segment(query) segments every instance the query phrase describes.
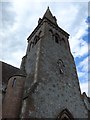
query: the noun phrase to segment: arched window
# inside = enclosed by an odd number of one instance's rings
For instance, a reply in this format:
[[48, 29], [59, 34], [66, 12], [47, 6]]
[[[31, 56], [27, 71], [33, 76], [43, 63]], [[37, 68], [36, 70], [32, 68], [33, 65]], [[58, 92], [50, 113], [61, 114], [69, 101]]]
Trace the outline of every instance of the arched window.
[[51, 28], [49, 31], [51, 37], [52, 35], [53, 37], [53, 32]]
[[61, 45], [65, 46], [65, 39], [63, 37], [61, 40]]
[[40, 36], [42, 32], [41, 29], [38, 35], [40, 38]]
[[33, 40], [32, 42], [31, 40], [30, 47], [31, 48], [33, 48], [34, 44]]
[[36, 35], [34, 39], [34, 45], [38, 42], [39, 38], [40, 37]]
[[16, 78], [14, 78], [12, 82], [12, 87], [14, 87], [16, 82]]
[[50, 29], [49, 32], [51, 40], [53, 40], [54, 39], [54, 35], [52, 29]]
[[56, 35], [55, 37], [55, 42], [58, 43], [59, 43], [58, 37]]
[[55, 37], [55, 41], [56, 43], [60, 43], [60, 39], [58, 34], [56, 32]]
[[66, 109], [64, 109], [64, 111], [63, 109], [59, 115], [58, 114], [57, 120], [74, 120], [74, 119], [71, 113]]

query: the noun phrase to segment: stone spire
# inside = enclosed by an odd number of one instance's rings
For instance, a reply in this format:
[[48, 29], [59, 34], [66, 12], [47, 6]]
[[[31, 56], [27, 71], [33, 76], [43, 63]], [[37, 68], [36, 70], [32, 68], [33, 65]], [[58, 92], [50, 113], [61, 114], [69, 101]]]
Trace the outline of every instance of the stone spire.
[[49, 5], [43, 17], [43, 19], [46, 18], [50, 20], [52, 22], [56, 24], [57, 24], [57, 21], [55, 16], [53, 16], [49, 8]]
[[49, 8], [50, 7], [48, 7], [43, 17], [49, 18], [53, 18], [53, 16]]
[[46, 14], [44, 14], [42, 19], [40, 18], [39, 17], [38, 24], [41, 23], [42, 20], [46, 18], [52, 22], [53, 23], [57, 25], [57, 20], [55, 16], [53, 16], [49, 8], [49, 5], [45, 13]]

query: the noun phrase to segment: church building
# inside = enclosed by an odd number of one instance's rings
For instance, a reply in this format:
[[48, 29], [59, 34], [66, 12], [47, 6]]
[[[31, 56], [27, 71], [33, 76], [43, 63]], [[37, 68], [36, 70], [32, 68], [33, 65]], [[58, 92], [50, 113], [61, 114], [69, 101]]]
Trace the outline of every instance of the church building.
[[9, 77], [6, 84], [5, 79], [2, 86], [3, 88], [2, 113], [2, 117], [5, 118], [53, 118], [61, 120], [73, 120], [76, 118], [86, 118], [90, 117], [90, 99], [85, 93], [81, 94], [80, 86], [73, 55], [72, 54], [70, 48], [68, 38], [69, 40], [69, 34], [61, 28], [58, 26], [56, 17], [52, 15], [51, 10], [50, 12], [49, 6], [42, 18], [43, 19], [39, 18], [37, 27], [34, 30], [27, 39], [28, 43], [26, 54], [22, 59], [20, 69], [15, 69], [11, 68], [15, 71], [16, 70], [15, 74], [9, 75]]

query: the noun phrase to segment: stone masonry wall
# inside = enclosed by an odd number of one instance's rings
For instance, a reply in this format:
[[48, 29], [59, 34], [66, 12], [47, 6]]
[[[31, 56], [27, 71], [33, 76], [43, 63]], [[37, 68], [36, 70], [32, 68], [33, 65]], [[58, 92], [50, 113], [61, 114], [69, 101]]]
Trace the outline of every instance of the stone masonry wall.
[[[26, 69], [29, 74], [27, 75], [31, 76], [27, 78], [27, 84], [30, 89], [32, 88], [31, 83], [28, 83], [32, 80], [33, 85], [33, 89], [23, 101], [23, 108], [22, 106], [23, 111], [22, 114], [23, 112], [22, 119], [23, 117], [32, 118], [57, 118], [60, 112], [64, 109], [68, 109], [71, 113], [74, 118], [86, 118], [88, 117], [88, 113], [85, 107], [84, 103], [81, 98], [81, 94], [75, 65], [73, 55], [72, 57], [71, 53], [67, 47], [66, 47], [55, 42], [55, 40], [50, 37], [49, 30], [49, 26], [46, 22], [45, 24], [45, 28], [44, 35], [43, 39], [40, 40], [32, 50], [28, 57], [27, 62], [28, 60], [28, 64], [26, 64]], [[38, 66], [39, 67], [35, 66], [37, 62], [37, 57], [36, 52], [38, 49], [38, 44], [40, 44], [39, 59]], [[61, 65], [62, 69], [60, 69], [60, 65], [58, 65], [58, 60], [61, 60], [63, 65], [62, 66]], [[37, 74], [38, 72], [36, 79], [31, 77], [33, 75], [31, 74], [36, 75], [35, 69], [36, 70], [37, 68]]]

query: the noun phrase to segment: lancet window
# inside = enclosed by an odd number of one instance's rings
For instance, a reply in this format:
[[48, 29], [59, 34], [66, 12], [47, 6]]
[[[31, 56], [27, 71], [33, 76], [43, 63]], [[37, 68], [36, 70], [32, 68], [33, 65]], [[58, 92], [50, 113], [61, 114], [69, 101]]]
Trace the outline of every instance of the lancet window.
[[54, 37], [56, 43], [60, 44], [60, 38], [58, 34], [56, 33]]
[[16, 82], [16, 78], [14, 78], [12, 82], [12, 87], [14, 87]]

